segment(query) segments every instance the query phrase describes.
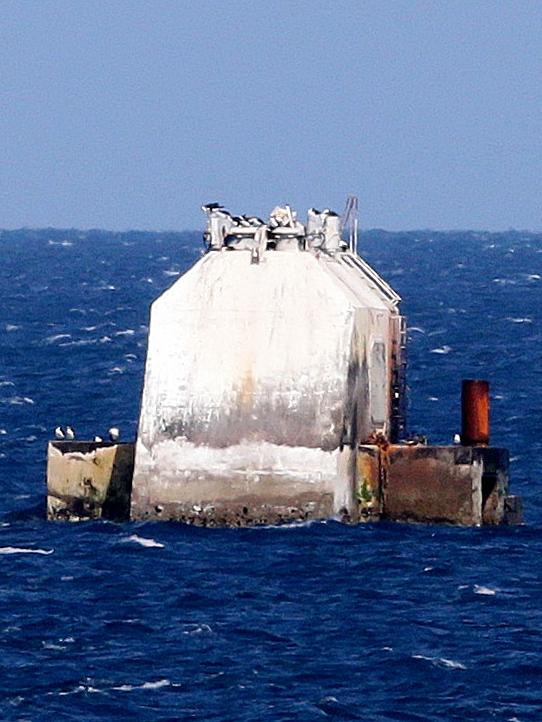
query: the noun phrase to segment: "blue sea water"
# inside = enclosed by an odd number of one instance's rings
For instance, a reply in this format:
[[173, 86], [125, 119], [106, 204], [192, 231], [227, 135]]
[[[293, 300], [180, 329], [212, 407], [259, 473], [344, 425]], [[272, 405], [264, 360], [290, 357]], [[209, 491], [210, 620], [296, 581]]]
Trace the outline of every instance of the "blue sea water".
[[491, 380], [493, 444], [511, 448], [513, 490], [525, 498], [526, 526], [476, 529], [380, 524], [352, 527], [330, 522], [299, 527], [226, 530], [192, 528], [176, 524], [50, 523], [44, 522], [45, 446], [56, 424], [72, 424], [83, 438], [119, 425], [126, 439], [135, 435], [146, 345], [149, 303], [200, 256], [199, 233], [125, 233], [25, 230], [0, 234], [0, 645], [0, 720], [196, 720], [289, 721], [346, 720], [418, 722], [424, 720], [542, 721], [542, 500], [540, 478], [542, 463], [542, 234], [518, 233], [366, 233], [360, 243], [362, 253], [402, 295], [409, 324], [410, 430], [427, 434], [432, 443], [448, 443], [459, 427], [460, 379], [473, 376]]

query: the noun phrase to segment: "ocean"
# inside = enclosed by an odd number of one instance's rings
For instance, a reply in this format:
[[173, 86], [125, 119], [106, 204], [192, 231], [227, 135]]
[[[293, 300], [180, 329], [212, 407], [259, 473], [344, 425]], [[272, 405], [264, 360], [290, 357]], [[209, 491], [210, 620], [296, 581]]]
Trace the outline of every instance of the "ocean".
[[57, 424], [72, 424], [81, 439], [119, 425], [125, 440], [135, 436], [145, 357], [149, 304], [201, 255], [201, 234], [22, 229], [0, 233], [0, 644], [0, 720], [6, 720], [271, 721], [361, 720], [368, 722], [475, 721], [542, 721], [542, 440], [542, 235], [525, 232], [366, 232], [360, 237], [360, 253], [400, 292], [408, 322], [409, 429], [436, 443], [449, 443], [460, 424], [460, 379], [488, 378], [492, 392], [492, 443], [511, 449], [512, 492], [524, 496], [525, 526], [473, 529], [384, 523], [351, 527], [333, 521], [295, 527], [228, 530], [196, 528], [170, 523], [47, 523], [44, 518], [46, 444]]

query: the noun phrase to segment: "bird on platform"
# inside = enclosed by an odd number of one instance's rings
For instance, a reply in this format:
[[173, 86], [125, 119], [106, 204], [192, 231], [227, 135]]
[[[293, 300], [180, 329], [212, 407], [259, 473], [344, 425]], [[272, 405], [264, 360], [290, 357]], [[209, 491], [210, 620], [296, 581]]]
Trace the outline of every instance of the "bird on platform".
[[455, 433], [453, 437], [453, 440], [454, 444], [461, 444], [461, 437], [459, 433]]
[[246, 221], [248, 225], [256, 227], [263, 225], [264, 225], [264, 221], [258, 217], [253, 216], [253, 217], [245, 215], [241, 217]]
[[214, 203], [209, 203], [202, 206], [202, 210], [205, 212], [206, 211], [212, 211], [225, 208], [224, 207], [218, 203], [212, 202]]
[[110, 441], [115, 442], [119, 440], [120, 436], [120, 430], [116, 427], [111, 427], [109, 430], [109, 437]]
[[67, 426], [66, 428], [65, 435], [66, 439], [70, 440], [74, 440], [75, 438], [75, 431], [71, 426]]
[[59, 440], [62, 440], [66, 438], [64, 431], [61, 426], [57, 426], [54, 431], [55, 438]]
[[99, 435], [95, 435], [93, 439], [94, 442], [99, 443], [103, 442], [103, 438], [100, 436]]

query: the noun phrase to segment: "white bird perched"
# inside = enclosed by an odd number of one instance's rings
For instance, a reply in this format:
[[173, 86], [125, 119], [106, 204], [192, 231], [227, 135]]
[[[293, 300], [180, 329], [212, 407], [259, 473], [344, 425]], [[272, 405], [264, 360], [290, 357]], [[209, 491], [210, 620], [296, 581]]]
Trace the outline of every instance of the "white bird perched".
[[120, 437], [120, 431], [117, 427], [113, 427], [109, 429], [109, 437], [110, 441], [115, 442], [116, 440], [117, 442]]
[[61, 426], [57, 426], [54, 431], [55, 438], [61, 440], [66, 438], [65, 434]]
[[95, 435], [93, 439], [93, 441], [98, 443], [103, 442], [103, 438], [101, 436], [97, 435]]
[[74, 429], [70, 426], [66, 427], [65, 435], [66, 439], [70, 440], [74, 440], [75, 438], [75, 433]]
[[459, 433], [455, 433], [453, 439], [454, 444], [460, 444], [461, 442], [461, 437]]

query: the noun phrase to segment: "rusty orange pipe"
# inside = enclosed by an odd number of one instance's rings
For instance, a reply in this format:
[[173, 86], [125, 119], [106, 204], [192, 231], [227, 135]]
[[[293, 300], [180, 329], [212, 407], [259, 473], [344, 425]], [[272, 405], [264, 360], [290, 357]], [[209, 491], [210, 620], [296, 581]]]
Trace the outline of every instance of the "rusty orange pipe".
[[461, 443], [465, 446], [489, 446], [490, 430], [489, 412], [490, 408], [489, 383], [484, 380], [463, 380], [461, 398], [462, 422]]

